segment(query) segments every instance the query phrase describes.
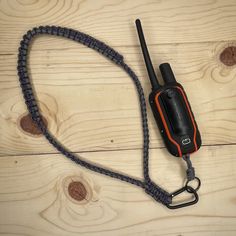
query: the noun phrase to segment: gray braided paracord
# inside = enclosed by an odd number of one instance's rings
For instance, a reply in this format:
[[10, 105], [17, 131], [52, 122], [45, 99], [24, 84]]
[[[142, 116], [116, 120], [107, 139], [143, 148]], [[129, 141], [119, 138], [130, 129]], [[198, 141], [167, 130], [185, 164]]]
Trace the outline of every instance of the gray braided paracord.
[[190, 155], [188, 154], [183, 156], [183, 160], [185, 160], [187, 165], [186, 176], [187, 176], [187, 180], [190, 181], [194, 180], [195, 178], [195, 170], [193, 166], [192, 167], [192, 163], [190, 159]]
[[[18, 58], [18, 74], [21, 87], [28, 110], [32, 118], [49, 142], [61, 153], [76, 163], [88, 169], [129, 183], [140, 187], [144, 189], [146, 193], [153, 197], [157, 201], [165, 205], [171, 204], [172, 200], [172, 196], [167, 192], [150, 180], [149, 173], [148, 159], [149, 157], [149, 133], [144, 93], [139, 79], [129, 66], [123, 61], [123, 56], [104, 43], [86, 34], [72, 29], [53, 26], [42, 26], [29, 30], [23, 37], [23, 39], [20, 43]], [[71, 39], [97, 51], [124, 69], [134, 82], [138, 93], [142, 118], [143, 134], [143, 167], [144, 181], [130, 177], [120, 173], [109, 170], [86, 161], [81, 157], [72, 153], [55, 139], [44, 124], [35, 97], [27, 70], [27, 58], [29, 46], [35, 35], [46, 34], [59, 36]]]

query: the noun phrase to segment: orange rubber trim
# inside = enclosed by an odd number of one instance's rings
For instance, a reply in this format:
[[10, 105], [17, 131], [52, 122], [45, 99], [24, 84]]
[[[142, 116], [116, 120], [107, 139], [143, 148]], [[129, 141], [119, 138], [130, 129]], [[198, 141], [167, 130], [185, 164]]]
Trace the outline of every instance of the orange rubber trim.
[[196, 130], [197, 132], [196, 126], [192, 113], [190, 109], [190, 107], [185, 94], [182, 89], [182, 88], [176, 86], [176, 88], [180, 90], [182, 94], [188, 109], [188, 111], [190, 115], [191, 119], [194, 129], [194, 137], [193, 142], [194, 140], [195, 151], [199, 150], [198, 149], [196, 141]]
[[162, 121], [168, 137], [171, 142], [177, 147], [180, 158], [182, 156], [182, 152], [179, 144], [172, 138], [170, 133], [166, 122], [161, 108], [159, 103], [158, 98], [161, 93], [160, 91], [155, 97], [155, 101]]

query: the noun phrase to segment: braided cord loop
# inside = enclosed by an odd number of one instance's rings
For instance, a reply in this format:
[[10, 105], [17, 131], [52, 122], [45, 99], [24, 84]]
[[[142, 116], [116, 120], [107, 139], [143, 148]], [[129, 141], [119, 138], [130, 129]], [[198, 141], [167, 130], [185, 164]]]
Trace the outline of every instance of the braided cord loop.
[[[125, 182], [135, 185], [144, 189], [146, 193], [152, 197], [157, 201], [165, 205], [169, 205], [172, 201], [171, 195], [167, 192], [151, 181], [149, 174], [149, 168], [148, 164], [149, 154], [149, 133], [145, 99], [143, 89], [138, 78], [131, 68], [124, 62], [122, 55], [104, 43], [90, 36], [79, 31], [63, 27], [49, 26], [41, 26], [28, 31], [24, 36], [20, 44], [18, 58], [18, 65], [17, 67], [19, 79], [26, 105], [33, 121], [35, 122], [46, 138], [57, 150], [77, 164], [95, 172], [118, 179]], [[62, 37], [67, 38], [82, 44], [90, 48], [95, 50], [112, 61], [119, 66], [124, 69], [134, 82], [139, 98], [143, 132], [143, 170], [144, 180], [137, 179], [105, 168], [84, 160], [82, 157], [71, 152], [65, 147], [52, 135], [43, 122], [39, 107], [35, 98], [35, 96], [29, 76], [27, 68], [27, 57], [29, 50], [29, 46], [34, 37], [42, 34], [59, 36]]]

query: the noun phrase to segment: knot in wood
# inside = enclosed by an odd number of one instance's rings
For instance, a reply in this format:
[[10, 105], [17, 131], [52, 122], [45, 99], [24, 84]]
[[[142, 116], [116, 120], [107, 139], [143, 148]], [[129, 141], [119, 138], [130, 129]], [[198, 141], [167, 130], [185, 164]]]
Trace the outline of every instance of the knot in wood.
[[226, 48], [221, 52], [220, 57], [220, 61], [227, 66], [232, 66], [236, 64], [236, 48], [235, 46], [231, 46]]
[[[42, 133], [40, 129], [39, 129], [37, 125], [32, 119], [30, 115], [31, 114], [27, 114], [27, 115], [22, 116], [20, 120], [20, 126], [22, 130], [28, 133], [35, 135], [41, 135]], [[42, 118], [44, 123], [47, 128], [47, 126], [48, 124], [46, 119], [43, 116]]]
[[68, 187], [68, 192], [70, 196], [74, 199], [78, 201], [82, 201], [82, 200], [86, 199], [87, 193], [87, 191], [85, 187], [82, 182], [76, 181], [74, 181], [70, 183]]

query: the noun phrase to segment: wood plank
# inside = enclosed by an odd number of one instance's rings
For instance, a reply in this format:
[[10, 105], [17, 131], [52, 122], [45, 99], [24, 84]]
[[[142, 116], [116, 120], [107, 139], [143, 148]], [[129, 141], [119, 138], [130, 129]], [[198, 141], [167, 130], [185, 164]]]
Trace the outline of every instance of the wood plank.
[[[66, 236], [77, 235], [151, 235], [200, 236], [236, 235], [236, 157], [236, 96], [235, 89], [236, 65], [224, 66], [219, 59], [221, 52], [229, 46], [235, 47], [224, 57], [235, 65], [236, 31], [236, 2], [232, 0], [223, 1], [199, 0], [133, 1], [123, 0], [119, 1], [65, 0], [38, 1], [32, 0], [0, 0], [0, 175], [0, 235]], [[150, 90], [150, 86], [140, 49], [134, 22], [138, 16], [142, 20], [146, 36], [155, 67], [166, 60], [171, 63], [178, 81], [184, 85], [201, 131], [204, 146], [191, 157], [197, 174], [201, 179], [200, 202], [192, 207], [172, 211], [155, 202], [140, 189], [134, 186], [94, 173], [74, 164], [56, 151], [43, 137], [27, 133], [20, 128], [20, 121], [26, 110], [18, 82], [16, 67], [19, 43], [23, 34], [34, 26], [45, 25], [57, 25], [74, 28], [100, 39], [124, 55], [126, 61], [134, 70], [140, 78], [147, 100]], [[48, 123], [50, 131], [69, 149], [80, 154], [85, 159], [138, 178], [142, 178], [142, 134], [138, 102], [132, 81], [121, 69], [91, 50], [68, 40], [48, 36], [37, 38], [34, 42], [30, 56], [30, 70], [42, 111]], [[184, 184], [185, 172], [185, 163], [180, 159], [171, 157], [164, 147], [148, 105], [148, 113], [151, 141], [150, 159], [151, 175], [154, 180], [170, 192], [180, 188]], [[25, 121], [25, 128], [35, 132], [35, 128]]]
[[[85, 170], [60, 155], [32, 155], [14, 157], [6, 156], [0, 158], [0, 233], [16, 235], [93, 235], [204, 235], [236, 235], [236, 203], [235, 199], [236, 181], [236, 146], [219, 146], [217, 147], [203, 147], [200, 151], [193, 155], [193, 162], [198, 175], [202, 180], [202, 186], [199, 192], [201, 201], [196, 205], [188, 208], [171, 211], [155, 202], [140, 189], [122, 182]], [[172, 191], [181, 186], [184, 176], [184, 164], [180, 159], [170, 157], [163, 148], [162, 150], [151, 150], [151, 174], [156, 181], [170, 191]], [[86, 159], [126, 173], [141, 178], [142, 174], [141, 167], [141, 151], [137, 150], [123, 151], [88, 153], [80, 154]], [[68, 187], [71, 181], [81, 181], [87, 190], [86, 200], [77, 201], [68, 196]]]
[[[134, 20], [139, 17], [143, 20], [147, 37], [150, 44], [159, 43], [172, 43], [195, 42], [217, 41], [234, 40], [236, 36], [236, 26], [234, 23], [236, 20], [236, 3], [234, 0], [220, 1], [202, 0], [198, 1], [181, 0], [153, 1], [149, 0], [145, 1], [140, 0], [134, 1], [109, 1], [105, 0], [99, 1], [67, 1], [63, 0], [59, 1], [26, 1], [9, 1], [5, 0], [0, 2], [0, 14], [1, 38], [0, 43], [1, 53], [14, 53], [17, 49], [19, 41], [23, 33], [33, 27], [41, 25], [58, 25], [65, 26], [80, 30], [92, 35], [114, 46], [120, 46], [138, 44], [134, 24]], [[44, 40], [41, 46], [42, 48], [52, 43], [50, 40]]]
[[[142, 148], [142, 138], [138, 100], [132, 81], [121, 69], [91, 50], [65, 40], [52, 39], [56, 42], [68, 45], [68, 49], [60, 50], [41, 50], [40, 42], [45, 38], [39, 38], [33, 45], [30, 57], [30, 68], [37, 95], [41, 103], [41, 109], [49, 124], [49, 128], [59, 140], [73, 151], [131, 149]], [[150, 47], [155, 66], [166, 61], [171, 62], [178, 81], [184, 85], [190, 101], [201, 132], [204, 145], [223, 144], [231, 144], [236, 142], [236, 124], [235, 120], [236, 104], [235, 84], [236, 66], [227, 67], [219, 61], [219, 55], [225, 47], [233, 44], [232, 43], [207, 43], [156, 45]], [[1, 86], [0, 91], [1, 113], [0, 118], [1, 122], [0, 151], [2, 155], [40, 153], [56, 152], [43, 138], [33, 137], [23, 132], [19, 127], [19, 118], [26, 112], [16, 73], [16, 55], [2, 56], [0, 62]], [[143, 85], [147, 100], [150, 89], [150, 85], [143, 62], [139, 47], [121, 47], [124, 53], [128, 63], [138, 75]], [[150, 110], [148, 105], [148, 114], [151, 138], [151, 147], [164, 147]]]

